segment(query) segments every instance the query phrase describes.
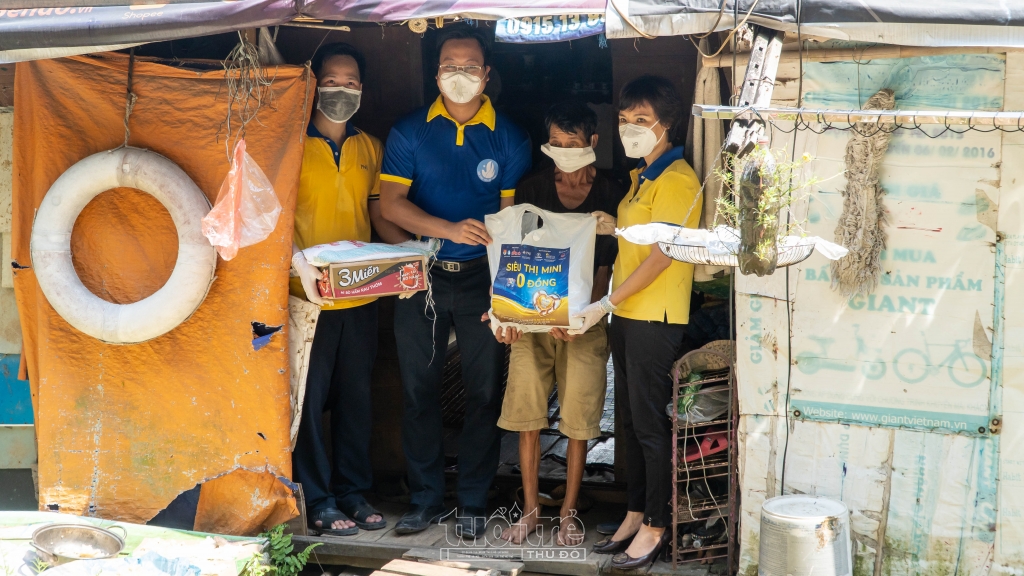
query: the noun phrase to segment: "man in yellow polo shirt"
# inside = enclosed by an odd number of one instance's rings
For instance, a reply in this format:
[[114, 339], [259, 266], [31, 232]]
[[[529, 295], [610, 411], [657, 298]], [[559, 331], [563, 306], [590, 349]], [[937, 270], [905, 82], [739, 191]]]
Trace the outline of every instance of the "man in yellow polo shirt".
[[[295, 215], [292, 264], [298, 276], [291, 280], [290, 293], [321, 306], [310, 356], [300, 428], [293, 456], [293, 478], [303, 485], [310, 528], [333, 535], [351, 535], [361, 528], [371, 530], [385, 527], [384, 518], [365, 501], [364, 493], [371, 488], [372, 476], [369, 449], [371, 429], [371, 374], [377, 351], [377, 298], [324, 301], [317, 290], [318, 271], [306, 261], [300, 250], [316, 245], [341, 240], [371, 241], [371, 225], [386, 242], [399, 242], [409, 238], [408, 234], [379, 216], [379, 173], [383, 155], [381, 141], [353, 127], [349, 120], [359, 107], [365, 67], [364, 57], [352, 46], [342, 43], [324, 46], [314, 58], [313, 71], [318, 81], [317, 106], [307, 130]], [[330, 409], [333, 461], [328, 457], [323, 436], [322, 414]]]

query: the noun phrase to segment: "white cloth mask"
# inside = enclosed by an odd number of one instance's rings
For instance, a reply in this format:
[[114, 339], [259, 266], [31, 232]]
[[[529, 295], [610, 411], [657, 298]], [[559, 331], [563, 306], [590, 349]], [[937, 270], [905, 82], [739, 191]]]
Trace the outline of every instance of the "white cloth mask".
[[360, 105], [361, 97], [361, 91], [343, 87], [319, 87], [317, 109], [322, 112], [329, 121], [336, 123], [345, 123], [356, 113]]
[[574, 172], [591, 164], [596, 161], [596, 155], [592, 147], [578, 148], [568, 148], [554, 147], [547, 143], [541, 145], [541, 151], [552, 159], [559, 170], [565, 173], [569, 173]]
[[478, 95], [481, 89], [482, 79], [462, 71], [444, 73], [440, 76], [441, 86], [441, 91], [450, 99], [454, 102], [461, 104], [469, 102]]
[[[634, 124], [621, 124], [619, 127], [620, 138], [624, 147], [626, 156], [632, 158], [641, 158], [646, 156], [652, 152], [657, 144], [662, 140], [656, 136], [652, 129]], [[659, 120], [654, 126], [661, 122]], [[665, 132], [661, 137], [664, 138]]]

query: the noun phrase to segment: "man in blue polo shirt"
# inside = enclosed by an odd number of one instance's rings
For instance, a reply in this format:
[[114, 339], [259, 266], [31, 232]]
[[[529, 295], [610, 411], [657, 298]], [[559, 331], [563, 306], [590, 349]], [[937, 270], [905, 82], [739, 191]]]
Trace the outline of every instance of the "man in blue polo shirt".
[[416, 111], [397, 122], [387, 140], [381, 176], [381, 206], [384, 217], [411, 233], [443, 240], [437, 259], [430, 272], [432, 309], [424, 291], [395, 304], [395, 328], [404, 392], [403, 447], [406, 456], [412, 506], [395, 527], [398, 534], [417, 533], [452, 513], [444, 505], [445, 482], [440, 393], [443, 366], [450, 330], [453, 324], [461, 353], [463, 383], [466, 390], [465, 420], [459, 444], [458, 514], [457, 535], [475, 538], [485, 530], [487, 494], [498, 465], [500, 435], [496, 424], [500, 413], [502, 366], [505, 349], [480, 318], [490, 308], [490, 280], [485, 247], [491, 240], [483, 223], [484, 216], [513, 204], [515, 184], [531, 165], [529, 136], [504, 116], [497, 113], [483, 91], [489, 75], [487, 40], [478, 30], [467, 25], [446, 26], [438, 40], [439, 63], [437, 81], [442, 94], [431, 106]]

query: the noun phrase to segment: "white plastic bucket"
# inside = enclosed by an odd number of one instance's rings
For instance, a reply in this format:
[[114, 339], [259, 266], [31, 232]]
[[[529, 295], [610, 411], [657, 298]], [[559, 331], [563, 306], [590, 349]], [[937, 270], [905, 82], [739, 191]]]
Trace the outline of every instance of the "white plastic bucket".
[[852, 576], [852, 552], [849, 513], [845, 503], [823, 497], [800, 495], [788, 495], [768, 499], [762, 506], [758, 576]]

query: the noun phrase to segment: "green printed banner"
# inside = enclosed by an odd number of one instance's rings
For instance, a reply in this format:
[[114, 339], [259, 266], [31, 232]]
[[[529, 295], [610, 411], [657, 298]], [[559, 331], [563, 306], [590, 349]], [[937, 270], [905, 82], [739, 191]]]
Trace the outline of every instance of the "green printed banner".
[[875, 425], [920, 430], [952, 432], [967, 435], [985, 435], [988, 430], [988, 416], [923, 411], [897, 408], [792, 400], [789, 407], [795, 412], [799, 412], [798, 418], [817, 421], [837, 422], [865, 425]]
[[[893, 132], [878, 173], [885, 213], [886, 247], [864, 270], [878, 270], [878, 282], [868, 290], [842, 290], [831, 264], [816, 255], [795, 267], [789, 277], [795, 281], [787, 370], [791, 402], [802, 418], [883, 427], [917, 429], [951, 434], [986, 435], [992, 410], [990, 394], [999, 359], [994, 348], [996, 234], [1002, 148], [999, 134], [974, 131], [953, 132], [938, 127]], [[805, 105], [857, 109], [882, 86], [894, 90], [898, 109], [1000, 109], [1005, 65], [1002, 55], [952, 55], [850, 63], [808, 63], [804, 76]], [[840, 217], [857, 206], [845, 204], [843, 174], [853, 168], [848, 162], [849, 132], [828, 130], [808, 138], [804, 148], [814, 159], [810, 169], [823, 182], [808, 201], [805, 230], [810, 234], [829, 238], [852, 223]], [[754, 325], [759, 316], [752, 311], [743, 325], [761, 357], [773, 354], [778, 328]]]

